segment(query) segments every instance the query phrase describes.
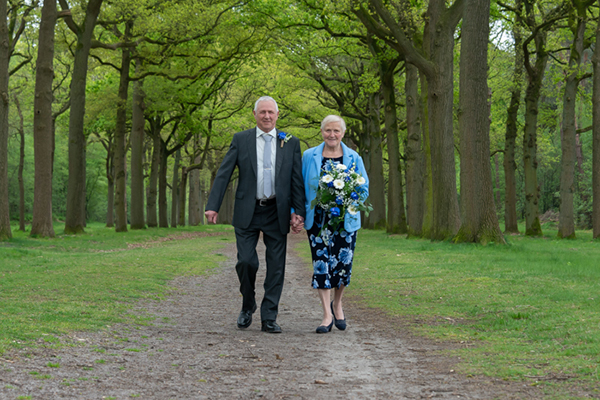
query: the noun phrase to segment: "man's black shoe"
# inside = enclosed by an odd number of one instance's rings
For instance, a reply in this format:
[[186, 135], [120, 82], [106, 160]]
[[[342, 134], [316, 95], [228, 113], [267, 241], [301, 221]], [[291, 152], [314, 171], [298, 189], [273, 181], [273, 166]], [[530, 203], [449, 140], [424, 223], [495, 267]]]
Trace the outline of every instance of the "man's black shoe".
[[237, 320], [237, 324], [238, 328], [243, 329], [247, 328], [251, 325], [252, 321], [252, 312], [244, 310], [242, 310], [239, 315], [238, 319]]
[[272, 333], [282, 333], [282, 329], [281, 328], [275, 321], [271, 320], [265, 320], [267, 321], [262, 321], [262, 325], [261, 330], [265, 332]]

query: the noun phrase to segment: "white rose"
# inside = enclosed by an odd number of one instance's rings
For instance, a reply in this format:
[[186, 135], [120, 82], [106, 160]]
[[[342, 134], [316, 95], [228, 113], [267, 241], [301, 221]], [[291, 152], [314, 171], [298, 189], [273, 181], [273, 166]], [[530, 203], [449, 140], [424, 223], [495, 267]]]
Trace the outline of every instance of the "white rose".
[[344, 186], [344, 181], [341, 179], [338, 179], [334, 180], [333, 184], [336, 189], [342, 189]]
[[327, 184], [333, 181], [333, 177], [331, 175], [327, 174], [321, 178], [321, 181]]
[[366, 183], [366, 181], [364, 177], [360, 176], [356, 179], [357, 184], [362, 185]]

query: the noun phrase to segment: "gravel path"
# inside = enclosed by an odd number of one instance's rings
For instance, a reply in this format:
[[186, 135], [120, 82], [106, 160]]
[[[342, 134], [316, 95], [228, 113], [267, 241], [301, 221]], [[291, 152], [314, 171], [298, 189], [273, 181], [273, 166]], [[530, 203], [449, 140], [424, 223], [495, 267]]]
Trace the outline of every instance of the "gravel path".
[[[519, 383], [481, 377], [466, 377], [453, 372], [456, 360], [439, 355], [438, 351], [453, 345], [419, 338], [409, 334], [402, 321], [390, 318], [378, 311], [362, 307], [358, 301], [345, 302], [349, 328], [343, 332], [334, 328], [330, 334], [318, 335], [313, 332], [321, 320], [321, 309], [316, 292], [310, 288], [311, 269], [293, 252], [294, 247], [305, 245], [305, 235], [290, 235], [286, 278], [278, 321], [284, 333], [277, 335], [260, 332], [260, 315], [256, 312], [254, 323], [246, 330], [237, 329], [236, 320], [241, 304], [234, 267], [235, 247], [230, 244], [221, 252], [228, 256], [228, 261], [209, 276], [179, 278], [171, 283], [177, 290], [165, 301], [139, 304], [132, 312], [148, 312], [157, 316], [152, 326], [119, 325], [98, 333], [82, 332], [63, 338], [64, 342], [78, 344], [57, 350], [41, 348], [7, 354], [0, 359], [0, 399], [301, 399], [329, 398], [334, 399], [533, 399], [542, 397], [536, 388]], [[258, 274], [258, 299], [262, 299], [262, 282], [265, 276]]]

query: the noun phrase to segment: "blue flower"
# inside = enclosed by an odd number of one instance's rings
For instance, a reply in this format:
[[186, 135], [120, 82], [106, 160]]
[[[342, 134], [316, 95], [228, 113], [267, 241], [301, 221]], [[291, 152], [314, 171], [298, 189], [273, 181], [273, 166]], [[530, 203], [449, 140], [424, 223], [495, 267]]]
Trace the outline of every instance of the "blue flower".
[[331, 207], [330, 213], [332, 217], [336, 217], [340, 216], [340, 209], [337, 207], [333, 207], [332, 209]]
[[328, 256], [328, 252], [327, 248], [323, 248], [325, 249], [318, 249], [316, 253], [317, 257], [319, 257], [323, 256], [327, 258]]
[[320, 260], [316, 260], [313, 264], [314, 274], [326, 274], [328, 269], [327, 267], [327, 263], [324, 261]]
[[347, 248], [342, 248], [339, 253], [340, 261], [345, 265], [352, 263], [353, 256], [353, 252], [351, 249]]
[[357, 200], [359, 199], [359, 195], [355, 192], [352, 192], [350, 196], [353, 200]]
[[328, 183], [327, 182], [327, 186], [331, 188], [332, 186], [333, 188], [334, 183], [333, 185], [333, 181], [332, 181]]
[[339, 195], [336, 199], [336, 204], [338, 205], [342, 205], [343, 203], [343, 198], [340, 196]]

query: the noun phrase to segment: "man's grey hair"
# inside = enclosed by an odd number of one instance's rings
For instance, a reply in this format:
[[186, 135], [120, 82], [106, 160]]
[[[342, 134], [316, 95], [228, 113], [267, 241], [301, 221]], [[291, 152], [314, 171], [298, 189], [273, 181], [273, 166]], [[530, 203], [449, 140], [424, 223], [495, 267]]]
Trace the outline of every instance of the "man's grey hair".
[[340, 123], [340, 127], [344, 133], [346, 129], [346, 125], [344, 120], [342, 117], [335, 115], [327, 115], [322, 121], [321, 125], [321, 129], [324, 130], [326, 126], [330, 123], [336, 122]]
[[265, 101], [270, 101], [274, 102], [276, 109], [277, 112], [279, 112], [278, 105], [276, 101], [272, 97], [268, 96], [262, 96], [256, 101], [254, 107], [254, 111], [257, 111], [258, 105], [260, 102]]

